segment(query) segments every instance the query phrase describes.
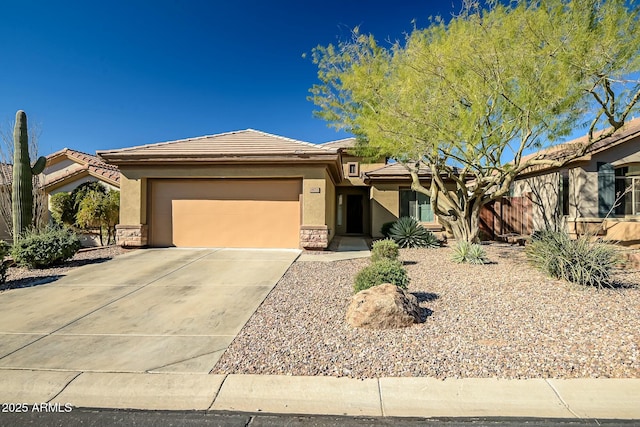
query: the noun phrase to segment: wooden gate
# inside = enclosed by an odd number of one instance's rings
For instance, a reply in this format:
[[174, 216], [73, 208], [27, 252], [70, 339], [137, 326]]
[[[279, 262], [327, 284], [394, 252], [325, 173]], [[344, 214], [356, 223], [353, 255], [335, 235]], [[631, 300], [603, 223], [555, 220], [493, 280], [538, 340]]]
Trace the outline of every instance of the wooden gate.
[[493, 240], [503, 240], [506, 236], [523, 235], [531, 235], [533, 226], [532, 223], [532, 203], [530, 197], [526, 196], [502, 197], [483, 206], [480, 212], [480, 229], [485, 238]]

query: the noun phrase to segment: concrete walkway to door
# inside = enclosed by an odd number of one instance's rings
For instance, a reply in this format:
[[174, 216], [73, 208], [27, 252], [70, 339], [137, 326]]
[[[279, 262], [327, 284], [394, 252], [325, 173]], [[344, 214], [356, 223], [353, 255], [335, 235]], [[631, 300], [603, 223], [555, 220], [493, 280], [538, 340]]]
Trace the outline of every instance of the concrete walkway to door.
[[0, 294], [0, 369], [55, 370], [75, 372], [170, 373], [208, 373], [233, 339], [299, 254], [298, 250], [180, 249], [149, 249], [132, 252], [105, 263], [85, 266], [52, 283], [14, 290]]

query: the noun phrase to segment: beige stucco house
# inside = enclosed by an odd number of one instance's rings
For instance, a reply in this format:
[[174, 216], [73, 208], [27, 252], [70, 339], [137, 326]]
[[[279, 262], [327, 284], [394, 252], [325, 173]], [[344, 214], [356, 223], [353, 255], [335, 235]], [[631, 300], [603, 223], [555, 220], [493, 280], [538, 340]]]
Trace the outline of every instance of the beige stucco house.
[[[114, 150], [98, 151], [99, 157], [120, 169], [121, 208], [118, 241], [124, 246], [233, 247], [264, 247], [326, 249], [335, 235], [370, 235], [379, 238], [381, 225], [404, 215], [414, 216], [433, 230], [443, 230], [431, 210], [429, 199], [410, 190], [410, 176], [398, 165], [388, 165], [384, 158], [369, 164], [349, 152], [356, 142], [352, 138], [320, 144], [314, 144], [250, 129], [239, 131]], [[423, 174], [426, 186], [430, 179], [426, 170]]]
[[[640, 244], [640, 118], [630, 121], [612, 136], [596, 143], [584, 155], [561, 168], [539, 167], [530, 169], [518, 177], [513, 186], [513, 196], [529, 195], [533, 203], [533, 229], [565, 229], [570, 233], [575, 235], [587, 229], [595, 231], [606, 240], [618, 241], [623, 244], [634, 245]], [[587, 137], [582, 137], [543, 152], [545, 157], [560, 159], [570, 154], [587, 142]]]

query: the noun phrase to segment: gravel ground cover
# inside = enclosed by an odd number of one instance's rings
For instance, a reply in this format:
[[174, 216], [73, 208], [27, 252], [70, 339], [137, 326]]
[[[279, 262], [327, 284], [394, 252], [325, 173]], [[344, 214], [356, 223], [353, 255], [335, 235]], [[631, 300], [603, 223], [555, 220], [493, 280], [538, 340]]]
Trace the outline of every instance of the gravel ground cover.
[[60, 265], [54, 267], [41, 269], [31, 269], [15, 266], [9, 268], [7, 273], [7, 279], [5, 284], [0, 286], [0, 291], [5, 291], [9, 289], [20, 288], [50, 282], [63, 275], [72, 269], [83, 265], [97, 263], [106, 261], [120, 254], [130, 251], [119, 246], [109, 246], [105, 247], [82, 249], [71, 259]]
[[343, 319], [351, 297], [354, 275], [370, 260], [360, 259], [328, 263], [311, 261], [294, 263], [242, 330], [211, 373], [268, 374], [346, 376], [358, 378], [397, 376], [529, 378], [640, 378], [640, 270], [616, 270], [615, 277], [618, 286], [614, 289], [583, 288], [547, 278], [526, 264], [522, 247], [499, 244], [486, 245], [490, 265], [459, 265], [450, 261], [451, 248], [400, 250], [411, 280], [408, 290], [417, 296], [425, 314], [424, 322], [408, 328], [378, 331], [351, 328]]

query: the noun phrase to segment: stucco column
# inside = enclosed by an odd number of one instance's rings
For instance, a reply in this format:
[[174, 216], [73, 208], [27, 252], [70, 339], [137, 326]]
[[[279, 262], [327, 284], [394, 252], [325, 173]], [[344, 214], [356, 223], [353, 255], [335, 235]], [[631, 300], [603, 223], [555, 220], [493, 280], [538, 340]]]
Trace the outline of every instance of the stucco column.
[[120, 222], [116, 227], [116, 240], [119, 245], [126, 247], [142, 247], [148, 245], [147, 214], [146, 210], [147, 188], [147, 183], [146, 178], [131, 178], [122, 173], [120, 180], [121, 195], [120, 204]]
[[300, 235], [300, 247], [307, 249], [324, 249], [328, 247], [329, 241], [329, 232], [327, 224], [327, 219], [326, 202], [327, 182], [323, 176], [321, 177], [314, 177], [304, 178], [303, 182], [302, 205], [302, 221]]

